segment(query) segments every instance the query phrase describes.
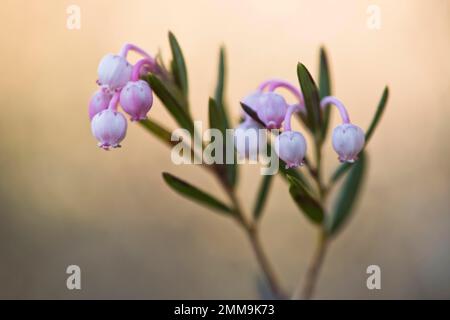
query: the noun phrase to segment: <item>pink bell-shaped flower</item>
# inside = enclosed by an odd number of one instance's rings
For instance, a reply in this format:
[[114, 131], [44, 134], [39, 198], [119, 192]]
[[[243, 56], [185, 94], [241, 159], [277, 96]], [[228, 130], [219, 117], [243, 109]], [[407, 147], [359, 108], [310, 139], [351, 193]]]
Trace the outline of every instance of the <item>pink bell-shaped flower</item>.
[[285, 117], [288, 107], [288, 105], [285, 100], [284, 97], [274, 92], [265, 92], [259, 97], [258, 104], [257, 113], [260, 120], [265, 124], [268, 129], [279, 129], [281, 126]]
[[[246, 96], [242, 101], [242, 102], [256, 112], [260, 120], [265, 124], [266, 128], [271, 129], [279, 129], [281, 126], [288, 108], [288, 105], [285, 100], [284, 97], [274, 92], [264, 92], [259, 90], [252, 93]], [[249, 118], [249, 116], [245, 114], [245, 119]]]
[[286, 164], [286, 168], [294, 168], [299, 166], [303, 164], [303, 161], [306, 154], [306, 141], [304, 137], [300, 132], [294, 131], [286, 131], [276, 137], [275, 144], [275, 150], [279, 158], [283, 160]]
[[110, 91], [105, 88], [102, 87], [94, 93], [89, 103], [89, 116], [91, 120], [92, 120], [95, 115], [101, 111], [107, 109], [113, 95]]
[[123, 57], [119, 55], [108, 54], [102, 58], [98, 67], [98, 85], [108, 86], [112, 90], [119, 89], [126, 85], [131, 78], [132, 72], [132, 65]]
[[362, 129], [350, 123], [346, 123], [336, 127], [333, 131], [332, 140], [332, 144], [334, 149], [338, 154], [338, 159], [342, 162], [347, 162], [352, 163], [358, 158], [357, 156], [364, 146], [365, 142], [365, 135]]
[[252, 119], [248, 118], [237, 127], [234, 132], [235, 143], [235, 147], [238, 154], [241, 158], [249, 158], [253, 160], [257, 160], [258, 155], [261, 141], [259, 133], [259, 129], [262, 129], [261, 125]]
[[120, 103], [124, 111], [131, 116], [131, 121], [143, 120], [147, 118], [147, 114], [151, 108], [153, 101], [153, 97], [151, 89], [147, 82], [140, 80], [135, 81], [129, 81], [126, 85], [121, 91], [120, 96]]
[[[244, 104], [249, 107], [254, 111], [257, 112], [258, 109], [260, 105], [260, 99], [263, 93], [262, 91], [258, 90], [257, 90], [253, 92], [244, 97], [241, 101]], [[242, 109], [243, 117], [246, 119], [251, 119], [251, 117], [243, 110]]]
[[95, 138], [99, 141], [98, 146], [108, 151], [111, 148], [115, 148], [120, 147], [120, 143], [124, 138], [126, 134], [127, 128], [127, 121], [124, 115], [117, 111], [109, 109], [101, 111], [95, 115], [91, 122], [91, 129], [93, 134]]

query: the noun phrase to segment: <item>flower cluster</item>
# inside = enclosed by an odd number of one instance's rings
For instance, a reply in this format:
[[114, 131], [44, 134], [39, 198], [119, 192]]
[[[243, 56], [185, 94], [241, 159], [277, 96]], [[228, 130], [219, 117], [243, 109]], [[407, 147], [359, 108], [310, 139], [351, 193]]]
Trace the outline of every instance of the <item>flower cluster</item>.
[[[119, 103], [125, 113], [129, 115], [131, 121], [138, 121], [146, 119], [153, 102], [152, 90], [146, 81], [140, 80], [141, 76], [149, 72], [158, 73], [160, 70], [154, 58], [138, 47], [131, 44], [125, 44], [119, 54], [108, 54], [101, 59], [98, 69], [98, 82], [99, 88], [92, 97], [89, 104], [89, 116], [91, 120], [92, 133], [99, 142], [98, 146], [106, 150], [119, 147], [126, 134], [127, 121], [124, 115], [118, 111]], [[235, 130], [236, 140], [241, 136], [257, 138], [256, 143], [235, 144], [238, 154], [244, 157], [255, 159], [261, 139], [258, 129], [283, 129], [282, 133], [277, 136], [275, 142], [275, 150], [279, 158], [285, 162], [287, 168], [294, 168], [302, 165], [306, 154], [307, 144], [303, 134], [291, 129], [291, 118], [296, 113], [307, 113], [302, 93], [298, 88], [283, 80], [271, 79], [260, 84], [256, 91], [251, 93], [242, 99], [242, 103], [252, 110], [256, 114], [259, 122], [244, 112], [244, 120]], [[335, 97], [329, 96], [322, 99], [320, 104], [322, 109], [334, 104], [339, 110], [343, 123], [334, 129], [332, 139], [333, 148], [338, 154], [340, 162], [354, 162], [365, 143], [364, 131], [351, 123], [345, 106]], [[279, 88], [284, 88], [294, 95], [297, 102], [289, 106], [283, 96], [275, 91]], [[128, 62], [127, 57], [129, 51], [134, 51], [143, 57], [133, 65]]]
[[[294, 168], [302, 165], [304, 161], [307, 146], [306, 141], [302, 133], [291, 130], [291, 119], [294, 113], [300, 112], [306, 115], [306, 109], [304, 100], [301, 91], [290, 83], [283, 80], [269, 80], [262, 83], [255, 92], [251, 93], [242, 99], [242, 104], [248, 107], [256, 113], [259, 123], [249, 115], [245, 113], [244, 120], [238, 127], [235, 134], [247, 137], [250, 136], [248, 130], [257, 130], [263, 128], [262, 123], [266, 129], [283, 129], [283, 132], [276, 137], [275, 144], [275, 150], [279, 158], [285, 162], [287, 168]], [[365, 142], [365, 136], [363, 130], [357, 126], [353, 125], [350, 121], [348, 113], [343, 103], [335, 97], [327, 96], [322, 99], [320, 103], [321, 109], [325, 109], [328, 105], [335, 105], [339, 110], [343, 123], [334, 129], [332, 137], [332, 146], [337, 153], [339, 161], [352, 163], [357, 160], [359, 152], [363, 149]], [[297, 103], [290, 105], [287, 103], [283, 96], [274, 91], [278, 88], [284, 88], [289, 91], [296, 97]], [[248, 158], [250, 154], [254, 154], [258, 151], [250, 148], [251, 143], [236, 149], [240, 155]], [[256, 145], [260, 144], [258, 139]]]
[[[158, 69], [155, 60], [143, 50], [136, 46], [131, 44], [125, 44], [119, 54], [108, 54], [102, 58], [98, 67], [98, 78], [97, 82], [99, 88], [92, 97], [89, 104], [89, 116], [91, 120], [91, 125], [92, 133], [99, 142], [98, 146], [106, 150], [113, 148], [120, 147], [120, 142], [125, 138], [127, 127], [127, 121], [124, 115], [118, 111], [118, 105], [120, 104], [124, 112], [129, 115], [131, 121], [137, 121], [147, 119], [147, 114], [153, 105], [153, 96], [151, 88], [146, 81], [140, 80], [140, 76], [148, 72], [156, 72]], [[127, 60], [127, 55], [129, 51], [134, 51], [144, 57], [132, 66]]]
[[[367, 151], [361, 152], [371, 137], [384, 111], [389, 94], [388, 86], [385, 88], [374, 117], [366, 134], [359, 127], [352, 124], [344, 104], [333, 96], [325, 96], [320, 100], [319, 95], [331, 95], [331, 81], [325, 49], [320, 50], [319, 88], [315, 84], [314, 79], [303, 64], [297, 63], [297, 74], [301, 89], [283, 80], [271, 79], [260, 84], [256, 89], [241, 100], [243, 121], [234, 131], [234, 146], [238, 155], [254, 162], [265, 162], [267, 155], [270, 161], [261, 172], [264, 176], [261, 180], [252, 215], [246, 214], [238, 198], [239, 168], [234, 164], [235, 156], [228, 129], [231, 122], [224, 94], [226, 90], [226, 57], [224, 47], [220, 51], [217, 83], [214, 95], [208, 101], [210, 143], [205, 147], [201, 130], [193, 120], [189, 106], [189, 92], [187, 68], [180, 45], [174, 35], [169, 31], [169, 41], [172, 59], [168, 70], [161, 59], [155, 60], [140, 48], [130, 44], [125, 45], [118, 55], [108, 54], [102, 59], [98, 68], [98, 84], [100, 88], [93, 96], [89, 104], [89, 114], [93, 134], [99, 142], [99, 146], [106, 150], [117, 147], [126, 136], [127, 122], [124, 113], [128, 114], [131, 121], [139, 121], [146, 118], [153, 101], [152, 90], [176, 122], [181, 127], [172, 132], [151, 118], [142, 123], [144, 128], [158, 139], [172, 147], [171, 159], [176, 164], [193, 162], [175, 160], [180, 158], [194, 160], [193, 164], [200, 164], [204, 159], [204, 168], [216, 178], [228, 201], [216, 198], [211, 190], [205, 190], [165, 171], [162, 176], [169, 188], [186, 198], [233, 219], [248, 237], [274, 298], [285, 298], [289, 297], [280, 284], [262, 247], [259, 234], [264, 207], [268, 200], [273, 176], [281, 168], [282, 176], [289, 186], [289, 193], [293, 201], [308, 220], [316, 226], [319, 232], [318, 253], [311, 262], [310, 269], [297, 287], [292, 298], [311, 298], [323, 259], [330, 242], [348, 219], [366, 175], [367, 165]], [[343, 121], [332, 132], [332, 145], [341, 162], [354, 162], [360, 153], [360, 160], [354, 165], [339, 165], [329, 179], [324, 179], [321, 157], [329, 121], [328, 108], [332, 105], [336, 106]], [[301, 132], [292, 129], [291, 120], [297, 114], [310, 134], [315, 151], [315, 158], [306, 158], [307, 141]], [[327, 200], [332, 189], [339, 189], [334, 208], [328, 207]], [[279, 92], [280, 88], [288, 90], [295, 98], [295, 103], [289, 104]], [[126, 56], [131, 50], [142, 56], [134, 65], [130, 64]], [[275, 152], [266, 149], [268, 132], [273, 133]], [[304, 175], [287, 169], [300, 166], [304, 163], [309, 174]], [[344, 183], [336, 185], [340, 179], [345, 179]], [[124, 112], [117, 111], [120, 104]]]

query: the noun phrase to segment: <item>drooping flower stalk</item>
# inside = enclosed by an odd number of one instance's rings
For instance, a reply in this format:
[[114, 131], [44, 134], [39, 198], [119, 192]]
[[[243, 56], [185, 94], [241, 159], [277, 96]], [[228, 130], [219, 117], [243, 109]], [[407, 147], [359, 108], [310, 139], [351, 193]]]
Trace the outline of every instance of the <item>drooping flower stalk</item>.
[[339, 157], [338, 156], [339, 161], [352, 163], [358, 159], [358, 155], [363, 148], [365, 143], [365, 135], [362, 129], [351, 123], [348, 113], [343, 103], [335, 97], [331, 96], [327, 96], [322, 99], [321, 103], [321, 107], [324, 108], [328, 105], [335, 105], [339, 110], [343, 123], [335, 128], [333, 131], [332, 140], [333, 149], [338, 153]]
[[[295, 104], [290, 106], [289, 106], [284, 119], [284, 129], [287, 131], [291, 131], [291, 119], [293, 114], [300, 111], [304, 108], [304, 105], [300, 105]], [[303, 108], [301, 107], [303, 106]]]
[[278, 88], [284, 88], [286, 89], [294, 95], [298, 101], [300, 105], [304, 104], [303, 96], [300, 90], [296, 87], [287, 81], [280, 79], [269, 79], [260, 84], [259, 88], [260, 90], [264, 90], [266, 88], [271, 92], [275, 91]]
[[108, 106], [108, 109], [113, 111], [117, 111], [118, 109], [119, 102], [120, 92], [116, 92], [113, 96]]
[[324, 109], [329, 105], [335, 105], [339, 111], [343, 123], [346, 124], [350, 123], [350, 119], [347, 111], [344, 105], [340, 100], [333, 96], [326, 96], [321, 100], [320, 104], [322, 109]]
[[150, 69], [154, 69], [156, 63], [154, 59], [152, 58], [147, 57], [138, 61], [133, 67], [131, 78], [132, 81], [136, 81], [139, 80], [141, 74], [141, 70], [144, 66], [148, 66]]
[[130, 43], [126, 43], [122, 48], [119, 54], [121, 56], [124, 58], [126, 58], [128, 54], [129, 51], [133, 51], [137, 53], [146, 58], [150, 59], [154, 61], [154, 58], [141, 48], [135, 45]]
[[[146, 62], [142, 62], [142, 64], [146, 65], [145, 71], [155, 73], [160, 73], [160, 69], [154, 57], [141, 48], [133, 44], [129, 43], [126, 43], [122, 48], [119, 54], [121, 56], [125, 58], [126, 58], [129, 52], [133, 51], [137, 53], [146, 59]], [[140, 66], [139, 69], [140, 70], [142, 66]], [[139, 63], [141, 60], [137, 62]]]

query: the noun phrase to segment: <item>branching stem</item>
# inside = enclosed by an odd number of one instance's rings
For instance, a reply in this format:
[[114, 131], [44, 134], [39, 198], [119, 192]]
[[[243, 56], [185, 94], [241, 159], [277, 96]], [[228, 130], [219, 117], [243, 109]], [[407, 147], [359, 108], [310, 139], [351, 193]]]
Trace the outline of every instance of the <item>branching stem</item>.
[[288, 295], [283, 290], [271, 264], [264, 250], [260, 240], [258, 226], [254, 221], [249, 221], [243, 210], [239, 200], [233, 188], [229, 187], [224, 183], [222, 183], [223, 186], [233, 204], [236, 215], [238, 221], [245, 231], [250, 241], [251, 245], [256, 257], [257, 261], [267, 280], [270, 288], [274, 296], [279, 299], [285, 299]]

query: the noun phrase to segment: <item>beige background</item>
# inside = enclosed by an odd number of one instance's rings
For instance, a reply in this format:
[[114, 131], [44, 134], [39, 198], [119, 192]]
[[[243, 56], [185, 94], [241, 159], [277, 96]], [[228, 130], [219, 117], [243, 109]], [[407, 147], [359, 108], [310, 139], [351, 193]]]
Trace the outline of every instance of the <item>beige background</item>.
[[[392, 93], [385, 116], [369, 146], [371, 167], [369, 177], [353, 219], [332, 245], [321, 276], [317, 294], [318, 298], [450, 298], [450, 192], [449, 151], [450, 0], [419, 1], [280, 1], [206, 0], [184, 1], [44, 1], [2, 0], [1, 12], [0, 143], [0, 298], [257, 298], [259, 271], [246, 238], [232, 222], [181, 198], [163, 184], [160, 172], [170, 171], [213, 191], [224, 199], [216, 182], [198, 167], [171, 165], [168, 149], [138, 126], [131, 124], [122, 149], [109, 152], [98, 150], [91, 135], [87, 113], [87, 102], [95, 88], [96, 70], [99, 59], [106, 53], [118, 51], [124, 42], [134, 42], [152, 53], [161, 48], [165, 56], [169, 55], [166, 33], [170, 29], [178, 36], [188, 63], [193, 113], [196, 119], [207, 120], [207, 98], [213, 91], [216, 74], [217, 52], [220, 44], [226, 44], [230, 70], [228, 97], [235, 120], [239, 111], [238, 101], [262, 80], [275, 75], [296, 82], [295, 64], [302, 60], [316, 75], [318, 47], [325, 43], [331, 59], [334, 91], [348, 106], [353, 121], [364, 128], [368, 125], [385, 84], [389, 84]], [[286, 287], [292, 289], [305, 269], [312, 252], [315, 231], [290, 201], [286, 184], [277, 177], [262, 224], [263, 241]], [[240, 195], [247, 209], [251, 208], [259, 177], [255, 165], [241, 168]], [[65, 268], [70, 264], [79, 264], [83, 270], [82, 292], [69, 292], [65, 287]], [[365, 286], [365, 269], [372, 263], [382, 267], [382, 291], [369, 291]], [[66, 7], [73, 3], [81, 7], [81, 30], [71, 31], [66, 28]], [[383, 21], [380, 30], [368, 30], [366, 9], [370, 3], [380, 5]], [[149, 116], [173, 126], [160, 103], [156, 102]], [[329, 144], [326, 155], [327, 174], [338, 164]]]

